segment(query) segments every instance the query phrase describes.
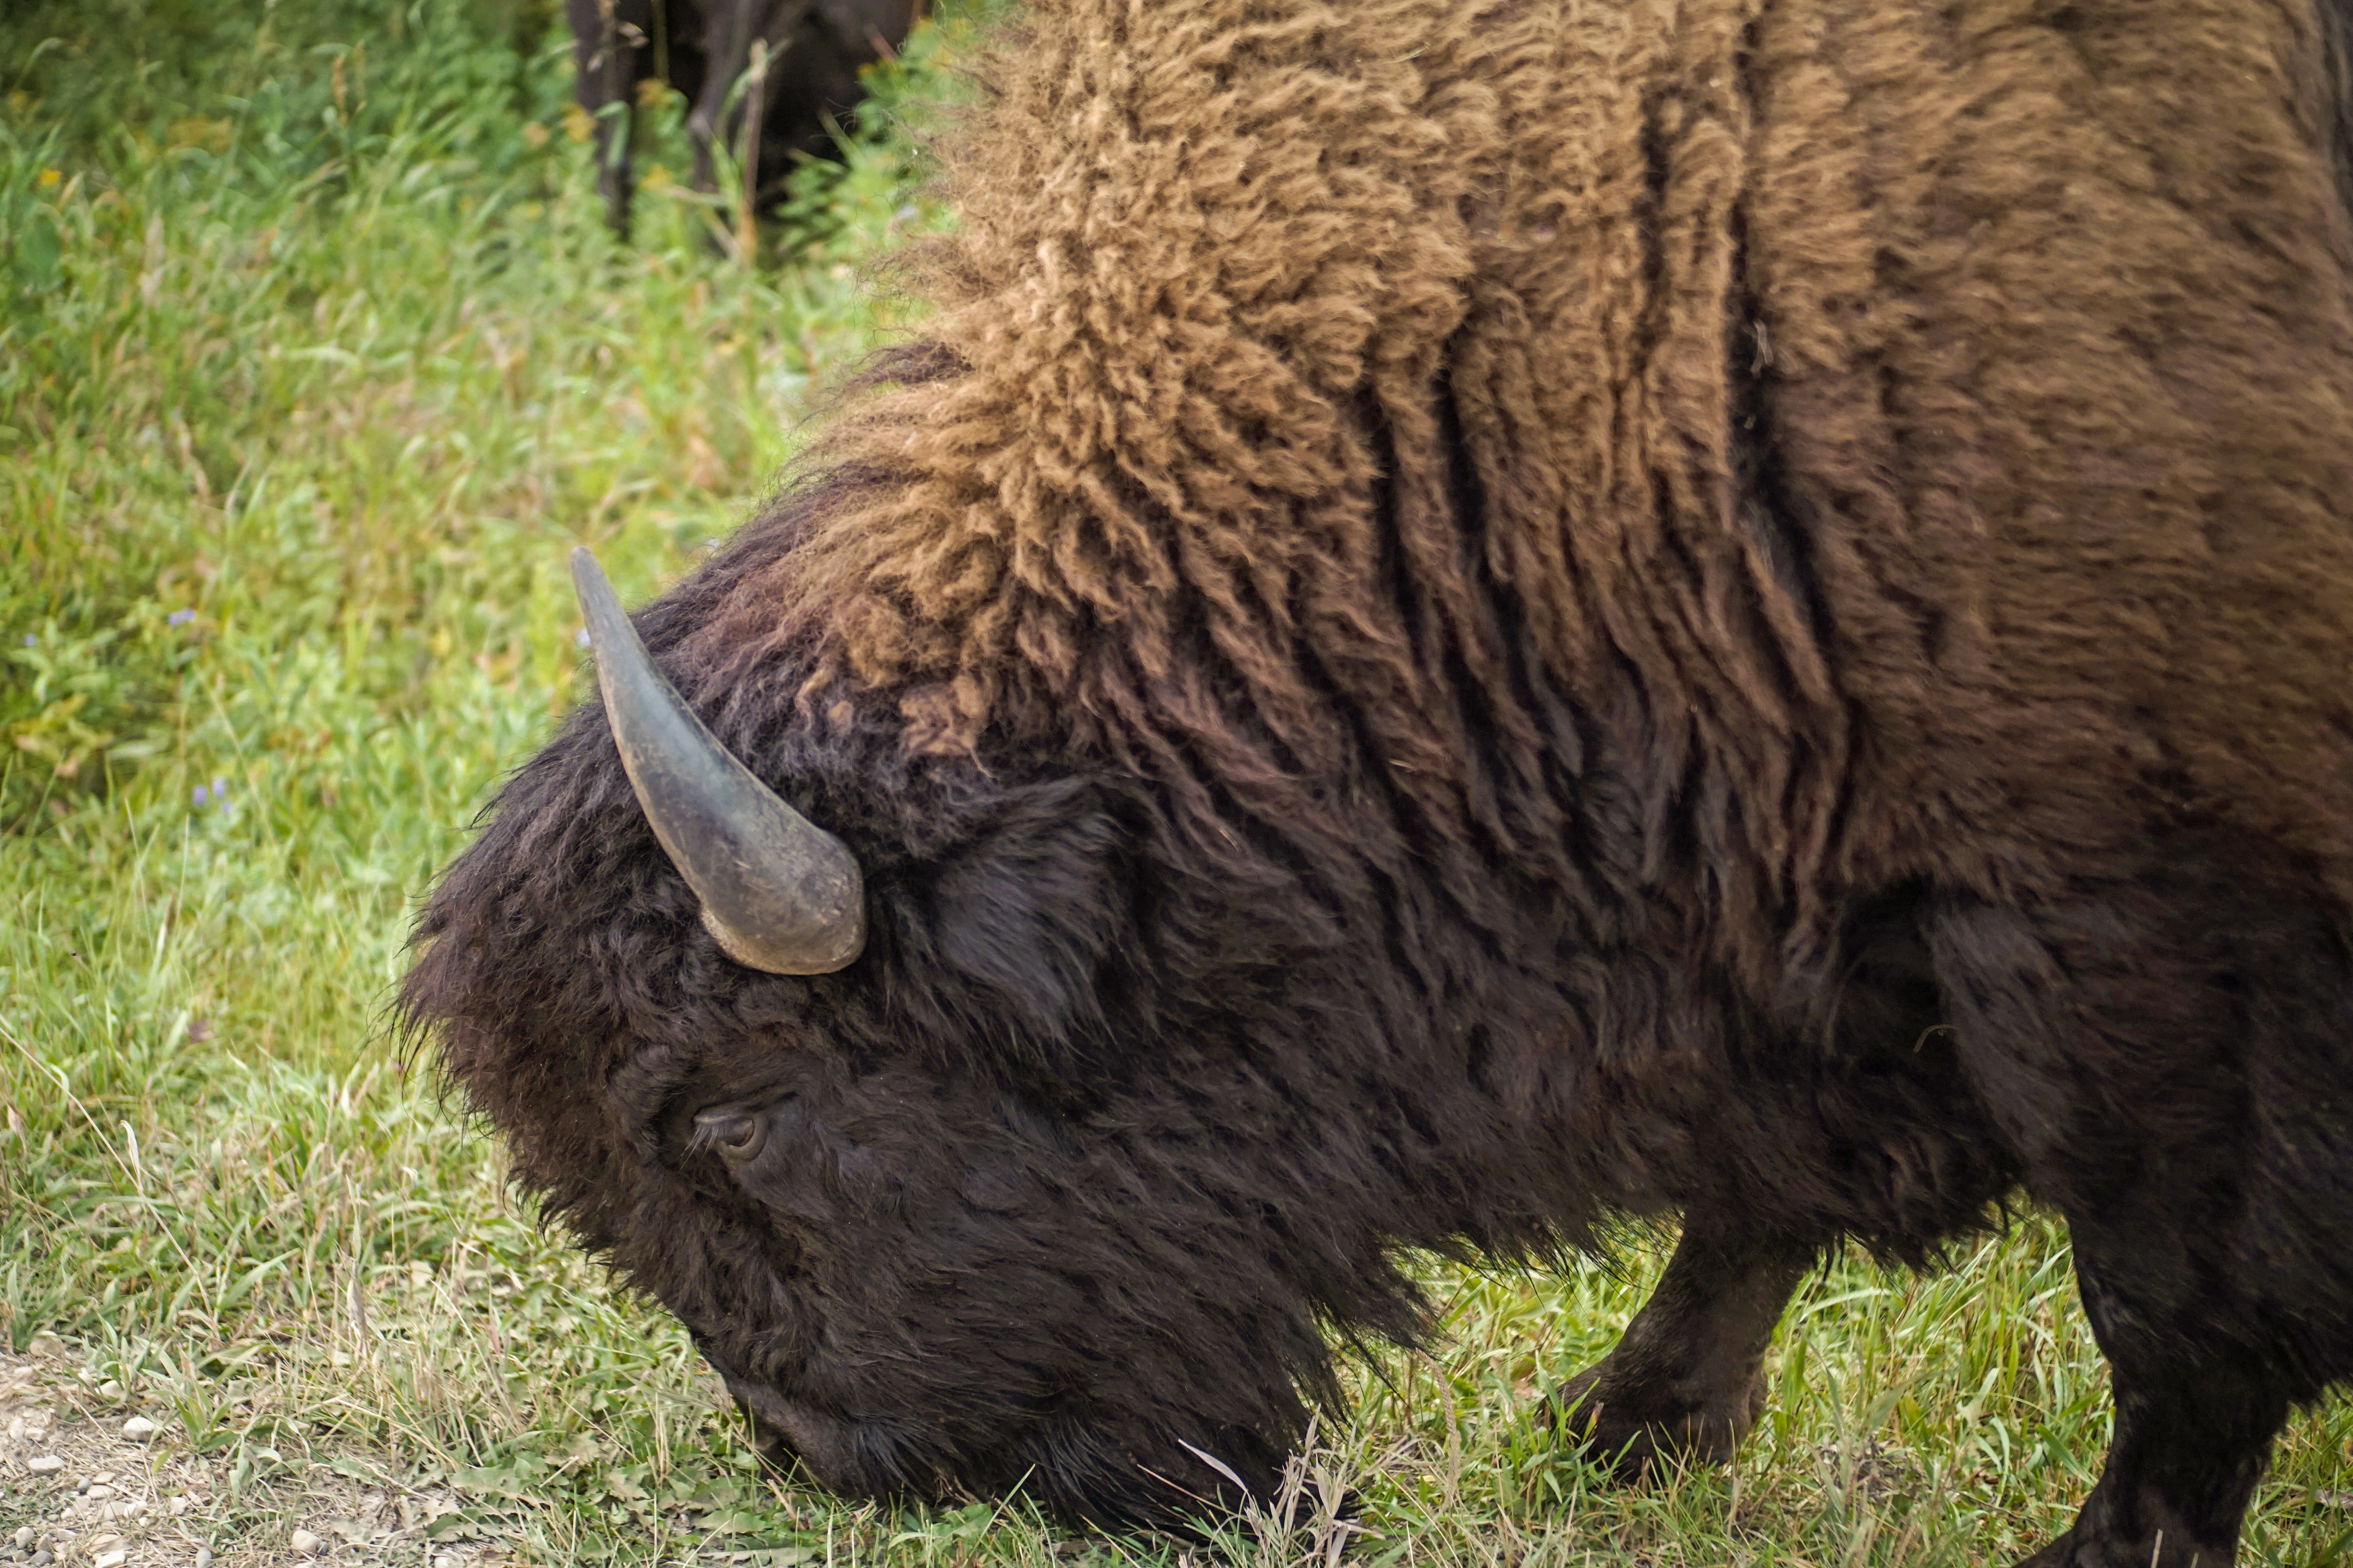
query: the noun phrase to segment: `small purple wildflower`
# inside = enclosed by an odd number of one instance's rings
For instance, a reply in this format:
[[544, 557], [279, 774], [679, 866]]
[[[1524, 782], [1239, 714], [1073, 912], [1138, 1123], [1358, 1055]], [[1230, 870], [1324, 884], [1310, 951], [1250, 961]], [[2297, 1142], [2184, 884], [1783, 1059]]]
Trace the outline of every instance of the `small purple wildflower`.
[[212, 780], [211, 788], [214, 798], [217, 802], [225, 799], [227, 785], [227, 781], [219, 776]]
[[575, 646], [585, 648], [591, 646], [591, 638], [588, 630], [584, 626], [575, 634]]
[[191, 608], [183, 607], [171, 613], [167, 617], [167, 624], [176, 626], [187, 624], [195, 618], [195, 612]]
[[34, 647], [37, 645], [37, 638], [36, 635], [27, 633], [25, 637], [24, 643], [26, 647]]
[[205, 805], [210, 797], [207, 788], [200, 784], [193, 789], [193, 804], [197, 806]]
[[197, 806], [202, 806], [209, 803], [224, 808], [226, 804], [227, 780], [222, 777], [215, 777], [208, 787], [203, 784], [196, 785], [193, 791], [193, 802]]

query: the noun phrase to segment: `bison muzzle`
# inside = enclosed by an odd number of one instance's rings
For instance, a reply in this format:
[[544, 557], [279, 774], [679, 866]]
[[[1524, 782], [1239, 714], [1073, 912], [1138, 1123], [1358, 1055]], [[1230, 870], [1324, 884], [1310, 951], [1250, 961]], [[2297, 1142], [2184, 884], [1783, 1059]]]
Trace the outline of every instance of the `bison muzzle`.
[[2274, 1435], [2353, 1367], [2353, 283], [2343, 0], [1039, 0], [986, 76], [992, 94], [945, 150], [962, 222], [924, 264], [934, 314], [849, 395], [785, 496], [635, 622], [581, 565], [602, 690], [514, 780], [429, 902], [404, 1004], [551, 1213], [688, 1324], [774, 1454], [851, 1493], [1027, 1489], [1071, 1517], [1154, 1525], [1271, 1484], [1333, 1380], [1332, 1337], [1413, 1339], [1426, 1320], [1401, 1255], [1556, 1258], [1630, 1216], [1682, 1216], [1672, 1263], [1618, 1349], [1564, 1390], [1564, 1436], [1621, 1466], [1729, 1454], [1755, 1419], [1759, 1363], [1795, 1282], [1841, 1244], [1925, 1267], [2021, 1194], [2063, 1216], [2117, 1405], [2105, 1474], [2042, 1564], [2226, 1564]]

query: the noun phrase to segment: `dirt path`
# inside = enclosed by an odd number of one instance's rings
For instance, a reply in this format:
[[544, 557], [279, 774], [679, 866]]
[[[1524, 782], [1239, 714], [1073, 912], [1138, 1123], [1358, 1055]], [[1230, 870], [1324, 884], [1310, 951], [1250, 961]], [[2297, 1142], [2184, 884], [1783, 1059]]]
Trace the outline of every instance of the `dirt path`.
[[459, 1512], [459, 1500], [444, 1489], [403, 1485], [372, 1457], [353, 1454], [287, 1464], [273, 1450], [230, 1449], [209, 1456], [190, 1453], [176, 1413], [99, 1381], [77, 1354], [45, 1336], [24, 1356], [0, 1356], [0, 1564], [50, 1568], [243, 1568], [262, 1564], [403, 1564], [419, 1568], [490, 1568], [499, 1554], [484, 1543], [433, 1539], [434, 1525]]

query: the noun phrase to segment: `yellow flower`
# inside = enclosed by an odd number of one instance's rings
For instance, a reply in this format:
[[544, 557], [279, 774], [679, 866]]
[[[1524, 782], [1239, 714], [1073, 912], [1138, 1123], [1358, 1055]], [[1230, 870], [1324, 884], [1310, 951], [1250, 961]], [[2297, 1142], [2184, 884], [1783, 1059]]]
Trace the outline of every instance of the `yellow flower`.
[[62, 176], [60, 171], [53, 167], [40, 169], [37, 178], [37, 184], [39, 189], [45, 191], [53, 189], [60, 183]]
[[565, 133], [575, 143], [586, 142], [593, 132], [594, 121], [588, 111], [576, 103], [565, 105], [563, 114], [563, 123]]

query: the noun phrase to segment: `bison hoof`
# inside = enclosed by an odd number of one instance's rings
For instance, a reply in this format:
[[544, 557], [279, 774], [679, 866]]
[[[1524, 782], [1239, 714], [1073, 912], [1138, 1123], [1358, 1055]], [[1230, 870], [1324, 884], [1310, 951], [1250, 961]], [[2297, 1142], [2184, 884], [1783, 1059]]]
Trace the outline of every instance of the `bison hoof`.
[[2236, 1559], [2233, 1544], [2184, 1541], [2181, 1532], [2155, 1531], [2149, 1536], [2117, 1540], [2095, 1530], [2087, 1531], [2081, 1522], [2016, 1564], [2016, 1568], [2230, 1568]]
[[1702, 1400], [1623, 1384], [1613, 1378], [1607, 1360], [1563, 1383], [1553, 1396], [1558, 1426], [1576, 1451], [1623, 1481], [1640, 1481], [1649, 1475], [1653, 1465], [1716, 1464], [1730, 1460], [1762, 1408], [1766, 1388], [1760, 1376], [1735, 1397]]
[[2074, 1532], [2071, 1531], [2052, 1541], [2017, 1564], [2017, 1568], [2075, 1568], [2077, 1559], [2073, 1545]]

